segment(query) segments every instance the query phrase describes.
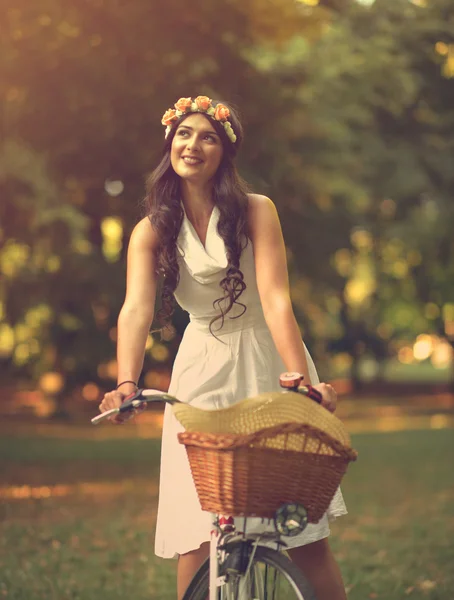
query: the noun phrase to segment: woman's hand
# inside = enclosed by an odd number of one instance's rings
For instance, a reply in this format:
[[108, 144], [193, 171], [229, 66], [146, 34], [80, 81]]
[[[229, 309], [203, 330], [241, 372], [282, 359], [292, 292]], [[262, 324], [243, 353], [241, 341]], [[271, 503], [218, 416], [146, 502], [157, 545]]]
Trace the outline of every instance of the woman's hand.
[[[114, 390], [106, 393], [99, 407], [100, 412], [102, 413], [114, 408], [118, 408], [124, 401], [127, 395], [116, 390]], [[123, 423], [133, 416], [133, 411], [129, 411], [126, 413], [121, 414], [119, 413], [107, 418], [113, 422], [119, 424]]]
[[336, 409], [337, 403], [337, 395], [333, 387], [329, 384], [322, 383], [312, 386], [322, 394], [322, 400], [321, 405], [331, 412], [334, 413]]

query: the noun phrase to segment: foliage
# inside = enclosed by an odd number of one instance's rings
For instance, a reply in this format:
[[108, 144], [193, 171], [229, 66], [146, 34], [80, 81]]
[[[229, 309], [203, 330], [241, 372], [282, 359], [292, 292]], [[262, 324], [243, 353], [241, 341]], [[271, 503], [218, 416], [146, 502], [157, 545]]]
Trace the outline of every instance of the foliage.
[[[298, 272], [306, 279], [300, 299], [301, 310], [308, 313], [308, 304], [324, 305], [325, 321], [331, 329], [331, 349], [348, 350], [354, 357], [366, 349], [382, 360], [392, 339], [412, 338], [424, 330], [447, 335], [442, 312], [453, 297], [451, 270], [454, 260], [452, 196], [454, 191], [452, 130], [454, 93], [452, 52], [454, 12], [441, 0], [424, 7], [405, 1], [381, 0], [366, 8], [353, 3], [336, 19], [331, 21], [317, 43], [311, 45], [302, 37], [292, 39], [283, 53], [264, 53], [255, 47], [248, 55], [257, 67], [279, 78], [287, 93], [288, 109], [281, 114], [277, 124], [284, 137], [279, 145], [285, 159], [272, 173], [276, 190], [284, 190], [285, 223], [290, 235], [292, 254]], [[342, 328], [332, 326], [336, 317]]]
[[[123, 298], [125, 252], [130, 232], [138, 218], [144, 177], [159, 156], [162, 139], [161, 112], [176, 98], [197, 92], [233, 101], [240, 106], [248, 134], [241, 160], [241, 170], [257, 191], [271, 196], [278, 206], [289, 251], [293, 302], [305, 336], [321, 359], [327, 350], [348, 352], [356, 361], [365, 350], [380, 358], [395, 350], [394, 344], [428, 330], [447, 336], [445, 312], [453, 297], [453, 182], [454, 16], [450, 0], [436, 0], [426, 3], [403, 0], [378, 0], [369, 6], [346, 0], [311, 3], [276, 0], [265, 5], [259, 0], [232, 0], [221, 7], [207, 0], [193, 0], [190, 10], [181, 10], [179, 0], [127, 3], [87, 0], [74, 6], [52, 0], [36, 5], [20, 0], [2, 12], [2, 54], [0, 95], [4, 113], [1, 171], [1, 295], [0, 351], [3, 365], [11, 373], [37, 379], [48, 370], [64, 374], [66, 390], [81, 381], [107, 382], [97, 367], [113, 359], [116, 317]], [[146, 368], [170, 364], [178, 339], [147, 353]], [[122, 183], [116, 192], [106, 192], [106, 182]], [[185, 321], [178, 312], [175, 322], [181, 333]]]

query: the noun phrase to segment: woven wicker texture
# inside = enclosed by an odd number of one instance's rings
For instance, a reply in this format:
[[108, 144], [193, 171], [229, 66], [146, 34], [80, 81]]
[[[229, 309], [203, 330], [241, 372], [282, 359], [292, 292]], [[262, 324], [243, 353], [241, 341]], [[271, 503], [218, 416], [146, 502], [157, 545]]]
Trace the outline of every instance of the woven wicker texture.
[[315, 523], [319, 521], [326, 511], [347, 468], [348, 462], [340, 458], [258, 448], [243, 447], [232, 450], [223, 451], [186, 445], [187, 452], [196, 489], [202, 509], [213, 513], [268, 518], [273, 518], [278, 507], [287, 502], [298, 503], [306, 508], [309, 522]]
[[[203, 410], [184, 403], [172, 406], [176, 417], [187, 431], [205, 432], [215, 434], [249, 434], [267, 428], [286, 423], [303, 423], [323, 432], [346, 447], [351, 447], [350, 438], [342, 422], [326, 409], [304, 395], [294, 392], [270, 392], [246, 399], [224, 409], [214, 410]], [[301, 445], [296, 436], [293, 442], [286, 441], [286, 448], [297, 450], [301, 450]], [[280, 439], [276, 438], [273, 442], [269, 442], [274, 448], [282, 448]], [[306, 447], [306, 451], [311, 452], [310, 448]]]
[[350, 461], [356, 460], [357, 453], [351, 448], [349, 436], [340, 420], [323, 408], [306, 397], [294, 392], [264, 394], [241, 402], [226, 409], [207, 411], [182, 404], [174, 405], [175, 415], [187, 431], [178, 434], [178, 439], [186, 448], [194, 481], [202, 509], [216, 513], [272, 518], [277, 508], [285, 502], [295, 502], [303, 505], [307, 510], [309, 522], [318, 522], [328, 508]]

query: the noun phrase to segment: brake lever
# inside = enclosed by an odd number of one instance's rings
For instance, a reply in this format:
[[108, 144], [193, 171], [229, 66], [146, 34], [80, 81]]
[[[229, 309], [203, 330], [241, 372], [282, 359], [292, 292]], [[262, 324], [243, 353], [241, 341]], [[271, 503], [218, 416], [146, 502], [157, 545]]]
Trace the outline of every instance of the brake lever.
[[322, 394], [312, 386], [310, 385], [305, 385], [301, 386], [298, 386], [297, 391], [305, 395], [319, 404], [321, 404], [323, 399]]

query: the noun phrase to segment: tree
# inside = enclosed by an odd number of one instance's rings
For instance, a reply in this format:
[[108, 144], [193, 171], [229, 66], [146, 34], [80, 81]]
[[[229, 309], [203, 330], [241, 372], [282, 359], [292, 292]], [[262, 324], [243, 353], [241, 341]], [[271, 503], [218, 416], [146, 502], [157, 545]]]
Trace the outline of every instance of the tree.
[[[381, 360], [392, 337], [411, 336], [433, 327], [424, 315], [424, 304], [432, 302], [438, 306], [440, 333], [443, 308], [453, 297], [448, 281], [452, 255], [452, 163], [453, 86], [454, 65], [449, 66], [454, 16], [450, 2], [439, 0], [424, 8], [405, 1], [381, 0], [367, 8], [356, 3], [345, 4], [317, 41], [311, 44], [302, 36], [291, 39], [284, 52], [264, 54], [255, 47], [250, 57], [261, 70], [275, 76], [286, 91], [287, 105], [276, 125], [280, 135], [279, 151], [283, 159], [268, 170], [270, 185], [284, 196], [284, 228], [288, 230], [296, 276], [306, 281], [297, 300], [302, 312], [316, 311], [313, 304], [324, 307], [325, 322], [332, 326], [330, 349], [347, 350], [356, 362], [364, 348]], [[434, 267], [443, 255], [443, 269]], [[338, 314], [338, 327], [329, 315]], [[425, 218], [428, 208], [432, 215], [430, 222]]]
[[[48, 370], [64, 374], [63, 394], [79, 381], [100, 381], [99, 366], [114, 355], [115, 321], [123, 298], [124, 266], [121, 262], [131, 230], [138, 217], [138, 202], [143, 192], [143, 176], [159, 155], [163, 133], [159, 117], [169, 103], [193, 90], [239, 101], [251, 126], [258, 122], [257, 98], [269, 98], [269, 108], [262, 102], [264, 113], [271, 112], [278, 100], [272, 80], [253, 68], [244, 55], [244, 50], [261, 39], [276, 47], [303, 27], [309, 34], [317, 21], [286, 0], [277, 0], [265, 7], [255, 0], [230, 2], [219, 17], [219, 7], [208, 0], [197, 0], [185, 11], [176, 0], [140, 2], [130, 6], [120, 0], [105, 7], [93, 0], [72, 6], [53, 0], [34, 6], [21, 0], [2, 14], [1, 96], [4, 140], [28, 140], [14, 152], [7, 143], [2, 150], [6, 157], [28, 155], [35, 168], [5, 169], [2, 182], [4, 236], [3, 267], [7, 282], [3, 290], [5, 307], [2, 327], [14, 332], [32, 318], [39, 323], [21, 342], [14, 333], [4, 364], [13, 373], [37, 379]], [[121, 232], [122, 253], [110, 261], [105, 251], [107, 225]], [[36, 270], [27, 259], [43, 247], [45, 266]], [[125, 189], [117, 195], [106, 193], [106, 180], [118, 180]], [[44, 220], [47, 225], [37, 232], [33, 221]], [[13, 254], [20, 263], [10, 277]], [[25, 197], [29, 212], [26, 219], [21, 210]]]
[[[7, 168], [2, 176], [2, 266], [7, 270], [17, 263], [13, 283], [8, 279], [8, 297], [1, 327], [17, 327], [45, 296], [56, 318], [35, 335], [55, 349], [38, 357], [59, 356], [44, 365], [36, 357], [13, 368], [36, 377], [51, 366], [65, 371], [67, 381], [100, 380], [97, 365], [114, 355], [114, 325], [123, 296], [124, 266], [121, 260], [138, 213], [145, 174], [159, 156], [163, 133], [158, 117], [177, 97], [197, 93], [233, 100], [241, 107], [247, 134], [240, 169], [256, 190], [272, 197], [279, 208], [289, 252], [294, 303], [300, 322], [319, 357], [330, 347], [346, 349], [357, 360], [363, 347], [381, 357], [395, 336], [410, 335], [429, 327], [441, 332], [443, 309], [453, 296], [445, 275], [452, 266], [451, 230], [453, 93], [452, 67], [452, 9], [448, 0], [435, 0], [423, 8], [404, 0], [378, 0], [368, 8], [347, 0], [327, 0], [316, 7], [280, 0], [265, 4], [257, 0], [233, 0], [222, 7], [208, 0], [194, 0], [190, 10], [182, 10], [179, 0], [138, 2], [131, 6], [117, 0], [106, 7], [94, 0], [71, 6], [52, 0], [35, 5], [19, 0], [13, 9], [4, 10], [0, 88], [4, 139], [21, 145], [3, 147], [3, 155], [21, 157], [23, 142], [39, 169]], [[42, 252], [53, 267], [30, 274], [29, 258]], [[405, 326], [398, 315], [403, 298], [416, 316]], [[428, 304], [438, 307], [438, 317], [429, 319], [423, 309]], [[117, 250], [105, 253], [110, 235]], [[48, 220], [33, 231], [37, 217]], [[45, 179], [47, 192], [35, 183]], [[147, 355], [148, 366], [159, 362]], [[427, 210], [437, 213], [429, 222]]]

